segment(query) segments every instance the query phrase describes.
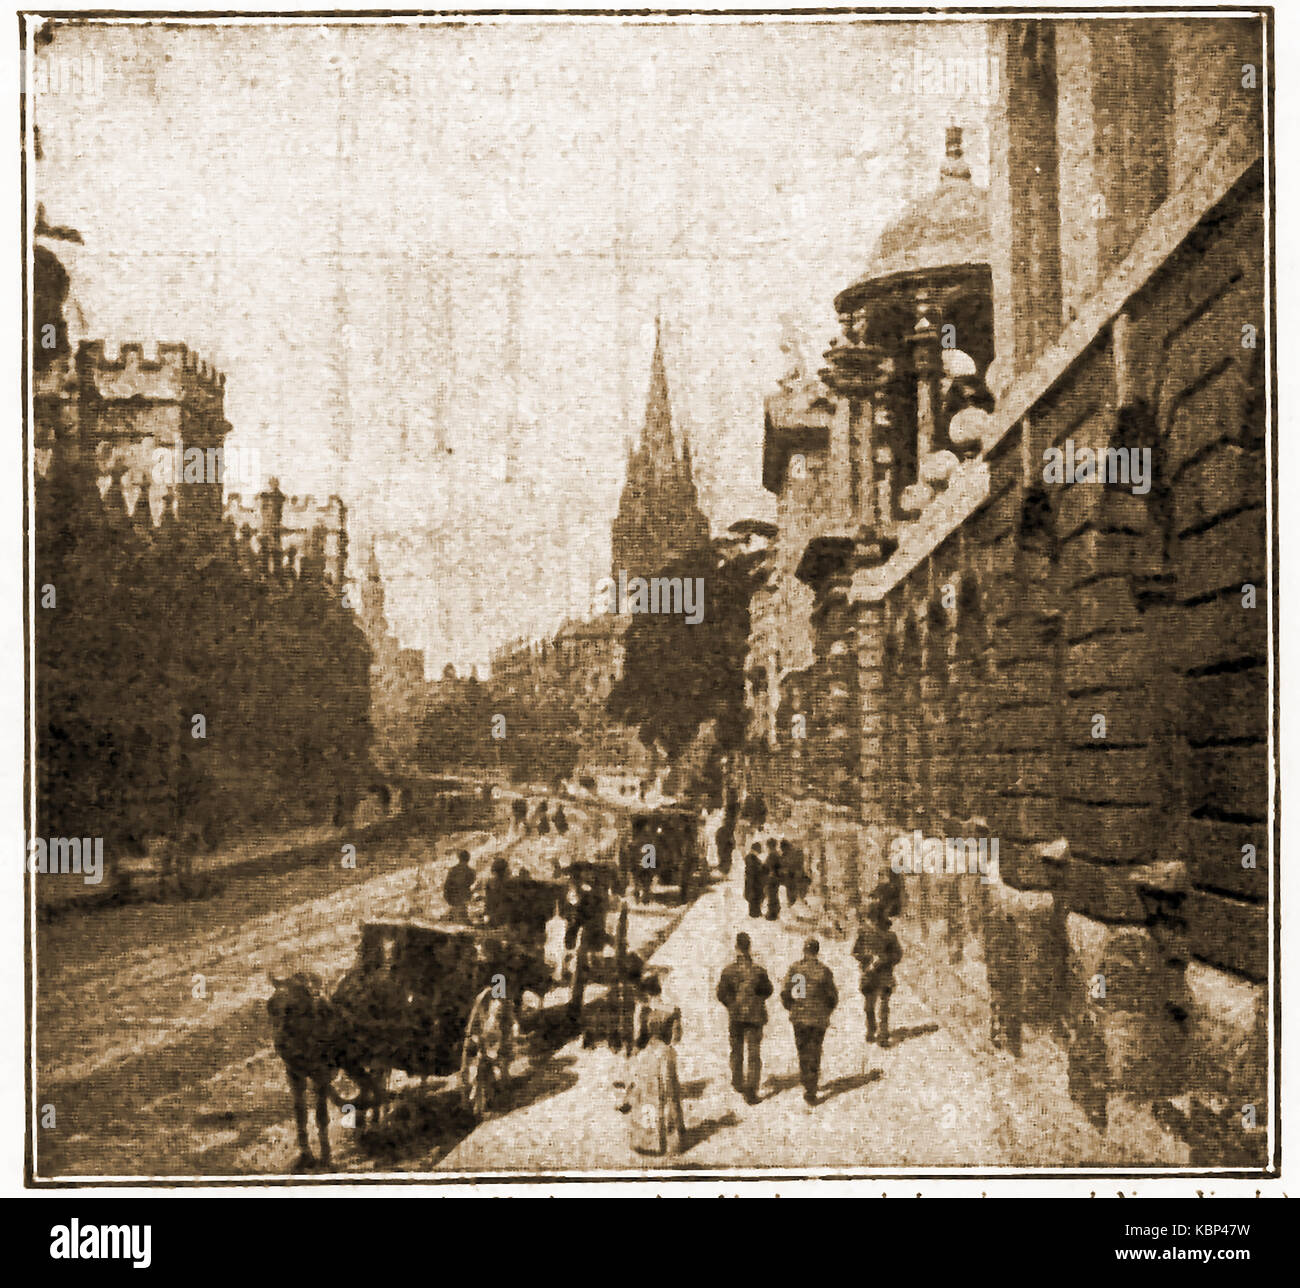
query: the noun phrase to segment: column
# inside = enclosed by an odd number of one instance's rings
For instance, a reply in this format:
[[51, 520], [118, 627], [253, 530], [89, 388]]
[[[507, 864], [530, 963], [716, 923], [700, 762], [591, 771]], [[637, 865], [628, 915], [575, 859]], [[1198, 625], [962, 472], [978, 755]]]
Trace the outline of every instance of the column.
[[942, 374], [939, 333], [940, 317], [937, 307], [927, 291], [919, 290], [915, 298], [916, 322], [909, 340], [912, 352], [912, 362], [917, 388], [917, 472], [920, 479], [926, 458], [933, 452], [938, 428], [939, 400], [939, 384]]
[[878, 385], [878, 372], [883, 359], [882, 351], [869, 343], [870, 317], [864, 310], [842, 317], [844, 342], [836, 341], [825, 355], [828, 367], [820, 373], [823, 381], [839, 398], [836, 420], [837, 431], [842, 422], [842, 457], [832, 448], [838, 482], [841, 458], [846, 486], [841, 494], [845, 507], [840, 513], [858, 525], [872, 526], [876, 518], [874, 457], [875, 437], [875, 395]]

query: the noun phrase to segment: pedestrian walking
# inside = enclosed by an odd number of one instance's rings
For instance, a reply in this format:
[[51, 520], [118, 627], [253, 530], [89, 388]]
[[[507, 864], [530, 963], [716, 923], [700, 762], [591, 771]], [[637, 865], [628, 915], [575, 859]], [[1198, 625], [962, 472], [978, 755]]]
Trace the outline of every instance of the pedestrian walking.
[[762, 915], [763, 885], [763, 864], [759, 844], [755, 842], [745, 857], [744, 868], [744, 897], [747, 904], [750, 918], [758, 918]]
[[887, 920], [892, 921], [901, 915], [903, 895], [903, 881], [901, 872], [895, 871], [891, 865], [890, 869], [873, 888], [867, 898], [868, 908], [879, 906]]
[[826, 1031], [838, 1002], [838, 992], [831, 972], [819, 959], [820, 944], [814, 937], [805, 942], [803, 956], [791, 966], [783, 984], [781, 997], [791, 1019], [805, 1101], [810, 1107], [816, 1105], [823, 1045]]
[[860, 990], [863, 995], [866, 1021], [866, 1042], [878, 1042], [883, 1049], [889, 1046], [889, 1004], [895, 981], [894, 968], [902, 959], [901, 944], [892, 929], [885, 904], [875, 903], [869, 905], [866, 919], [853, 943], [852, 954], [861, 970]]
[[630, 1116], [629, 1131], [631, 1147], [638, 1153], [661, 1156], [680, 1154], [684, 1147], [685, 1128], [674, 1043], [678, 1022], [677, 1016], [655, 1012], [650, 1018], [647, 1046], [634, 1057], [629, 1092]]
[[449, 872], [444, 883], [443, 894], [451, 919], [458, 922], [469, 922], [469, 905], [476, 876], [470, 862], [470, 853], [466, 850], [459, 850], [457, 856], [457, 860]]
[[551, 822], [548, 816], [547, 809], [547, 803], [543, 800], [539, 805], [536, 817], [536, 823], [537, 833], [539, 836], [549, 834], [551, 827]]
[[716, 990], [717, 1000], [727, 1009], [728, 1019], [732, 1086], [750, 1104], [757, 1104], [761, 1076], [761, 1042], [767, 1015], [766, 999], [772, 996], [774, 990], [766, 969], [752, 960], [750, 936], [741, 931], [736, 937], [736, 957], [722, 971]]
[[715, 842], [718, 869], [725, 876], [730, 873], [733, 857], [732, 853], [735, 842], [735, 817], [725, 806], [722, 819], [716, 831]]
[[483, 889], [483, 917], [488, 926], [498, 926], [508, 924], [511, 916], [511, 875], [508, 862], [504, 857], [498, 857], [492, 862], [490, 875]]
[[557, 834], [562, 836], [566, 834], [569, 828], [567, 817], [562, 804], [556, 807], [553, 819], [554, 826]]
[[786, 839], [781, 839], [780, 846], [782, 873], [787, 892], [788, 899], [791, 904], [799, 902], [806, 898], [810, 884], [807, 874], [803, 854], [799, 848]]
[[780, 851], [777, 840], [773, 838], [768, 841], [768, 853], [763, 862], [762, 875], [764, 892], [766, 900], [765, 918], [772, 921], [778, 920], [781, 904], [781, 887], [783, 876]]

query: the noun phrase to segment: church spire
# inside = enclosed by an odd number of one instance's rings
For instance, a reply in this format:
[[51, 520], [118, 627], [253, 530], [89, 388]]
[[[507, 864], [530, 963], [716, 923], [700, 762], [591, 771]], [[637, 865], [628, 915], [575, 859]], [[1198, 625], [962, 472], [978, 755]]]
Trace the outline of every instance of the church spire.
[[661, 320], [656, 319], [656, 344], [652, 360], [645, 420], [639, 445], [629, 455], [626, 480], [611, 530], [612, 575], [655, 576], [675, 559], [707, 547], [711, 525], [700, 509], [693, 478], [689, 442], [679, 456], [671, 422], [671, 409], [663, 351]]
[[657, 475], [666, 476], [673, 471], [675, 448], [671, 417], [671, 407], [663, 353], [661, 320], [657, 315], [655, 347], [652, 361], [642, 442], [651, 468]]

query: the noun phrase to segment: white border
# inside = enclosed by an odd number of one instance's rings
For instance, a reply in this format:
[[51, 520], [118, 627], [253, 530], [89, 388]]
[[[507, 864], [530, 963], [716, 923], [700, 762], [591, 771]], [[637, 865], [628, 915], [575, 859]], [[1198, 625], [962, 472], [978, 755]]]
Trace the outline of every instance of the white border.
[[[199, 1178], [207, 1182], [231, 1181], [228, 1187], [187, 1184], [173, 1189], [176, 1178], [68, 1178], [34, 1190], [23, 1190], [24, 1131], [27, 1119], [23, 1041], [24, 1008], [18, 1001], [28, 993], [17, 981], [24, 980], [24, 944], [17, 933], [0, 937], [0, 1028], [11, 1040], [0, 1046], [0, 1194], [63, 1198], [84, 1190], [68, 1189], [77, 1179], [83, 1179], [97, 1194], [237, 1197], [255, 1194], [323, 1197], [383, 1197], [394, 1193], [415, 1197], [474, 1193], [589, 1197], [593, 1195], [645, 1195], [666, 1189], [683, 1196], [743, 1192], [755, 1196], [790, 1194], [795, 1186], [802, 1195], [1209, 1196], [1281, 1194], [1286, 1173], [1276, 1181], [1215, 1180], [1215, 1169], [1175, 1178], [1168, 1173], [1178, 1169], [1094, 1169], [1084, 1176], [1054, 1168], [873, 1169], [869, 1180], [841, 1179], [828, 1176], [829, 1171], [735, 1172], [724, 1179], [700, 1180], [693, 1172], [577, 1174], [574, 1180], [524, 1182], [508, 1172], [472, 1184], [450, 1172], [429, 1174], [437, 1183], [385, 1183], [375, 1173], [346, 1174], [365, 1185], [302, 1183], [300, 1176]], [[17, 414], [0, 464], [0, 511], [9, 517], [7, 557], [0, 564], [7, 605], [0, 646], [13, 661], [13, 680], [3, 693], [3, 773], [0, 780], [14, 844], [5, 848], [11, 856], [24, 854], [22, 796], [24, 741], [22, 736], [22, 439]], [[1268, 168], [1277, 152], [1288, 159], [1293, 153], [1300, 95], [1286, 72], [1300, 51], [1300, 21], [1285, 6], [1275, 11], [1275, 136], [1281, 146], [1273, 149], [1273, 139], [1265, 139], [1266, 199], [1273, 188]], [[16, 411], [20, 405], [21, 319], [16, 303], [22, 297], [18, 221], [18, 158], [12, 154], [4, 178], [9, 213], [11, 307], [4, 313], [8, 360], [3, 367], [8, 406]], [[454, 21], [483, 25], [530, 23], [731, 24], [752, 21], [747, 15], [699, 13], [678, 19], [654, 15], [560, 15], [546, 12], [515, 16], [455, 12]], [[1031, 18], [1042, 12], [1031, 7], [982, 6], [983, 12], [969, 14], [763, 14], [764, 22], [981, 21], [997, 14]], [[9, 879], [0, 884], [0, 907], [11, 919], [0, 922], [16, 928], [29, 920], [23, 907], [21, 858], [11, 861]], [[1291, 639], [1295, 624], [1285, 589], [1297, 590], [1294, 561], [1282, 560], [1280, 582], [1275, 579], [1270, 545], [1269, 589], [1280, 593], [1281, 641]], [[1206, 11], [1171, 8], [1159, 12], [1100, 10], [1066, 3], [1075, 18], [1195, 16]], [[1278, 279], [1288, 284], [1300, 274], [1300, 250], [1295, 239], [1281, 239], [1277, 248]], [[19, 41], [0, 42], [0, 84], [16, 86], [19, 81]], [[1282, 1114], [1282, 1155], [1290, 1173], [1300, 1168], [1295, 1115]], [[1298, 1023], [1282, 1015], [1281, 1049], [1284, 1072], [1296, 1068]], [[452, 17], [348, 17], [333, 22], [433, 25]], [[1282, 407], [1293, 406], [1296, 363], [1281, 362], [1277, 374]], [[259, 25], [266, 22], [313, 24], [325, 18], [192, 18], [196, 22]], [[1285, 764], [1300, 749], [1300, 740], [1292, 736], [1291, 704], [1282, 690], [1282, 733], [1286, 749]], [[1279, 437], [1279, 465], [1284, 479], [1293, 477], [1299, 446], [1287, 436]], [[1277, 226], [1286, 228], [1293, 189], [1282, 172], [1277, 192]], [[1297, 948], [1284, 937], [1282, 974], [1289, 988], [1296, 980]], [[1294, 334], [1289, 297], [1277, 291], [1280, 335]], [[185, 12], [215, 7], [211, 0], [175, 0], [172, 21], [183, 21]], [[1290, 536], [1290, 507], [1281, 506], [1279, 544], [1286, 551]], [[86, 8], [60, 0], [40, 7], [49, 14]], [[1272, 854], [1270, 908], [1277, 897], [1278, 854]], [[566, 9], [593, 10], [602, 6], [566, 0]], [[1271, 379], [1268, 386], [1270, 433], [1274, 432]], [[1222, 16], [1249, 16], [1250, 11], [1222, 8]], [[742, 3], [699, 8], [761, 8]], [[1277, 679], [1270, 652], [1270, 696]], [[816, 9], [797, 0], [784, 6], [791, 9]], [[112, 21], [143, 23], [157, 19], [113, 18]], [[1275, 519], [1271, 491], [1267, 500], [1270, 523]], [[1270, 1095], [1275, 1043], [1270, 1043]], [[1271, 266], [1266, 261], [1266, 289], [1272, 285]], [[1270, 1005], [1278, 983], [1270, 973]], [[1286, 784], [1283, 783], [1284, 822], [1288, 813]], [[266, 1181], [293, 1181], [292, 1189]], [[1271, 340], [1271, 321], [1266, 315], [1266, 336]], [[1036, 1179], [1014, 1179], [1030, 1171]], [[1275, 943], [1270, 917], [1270, 950]]]

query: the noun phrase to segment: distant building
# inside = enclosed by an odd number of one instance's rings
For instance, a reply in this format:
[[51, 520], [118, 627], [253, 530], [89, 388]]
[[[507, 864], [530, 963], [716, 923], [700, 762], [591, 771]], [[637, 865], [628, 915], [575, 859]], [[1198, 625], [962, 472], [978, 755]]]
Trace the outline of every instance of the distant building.
[[[623, 674], [624, 638], [630, 618], [614, 613], [598, 613], [589, 619], [570, 620], [548, 638], [515, 640], [495, 650], [491, 663], [492, 686], [504, 697], [570, 711], [572, 723], [564, 732], [576, 738], [583, 749], [578, 772], [600, 777], [610, 768], [648, 773], [653, 761], [632, 730], [611, 721], [606, 714], [607, 696]], [[629, 448], [626, 479], [611, 530], [611, 578], [652, 578], [674, 561], [693, 552], [708, 552], [711, 526], [700, 508], [688, 442], [679, 447], [673, 427], [661, 332], [657, 323], [644, 426], [639, 444]]]
[[365, 579], [361, 589], [360, 621], [371, 650], [371, 717], [376, 736], [397, 751], [413, 749], [418, 738], [418, 721], [433, 690], [425, 680], [423, 651], [401, 646], [386, 617], [386, 593], [375, 546], [372, 540], [365, 568]]
[[225, 501], [225, 518], [243, 543], [252, 549], [256, 562], [268, 568], [275, 566], [301, 575], [310, 571], [341, 591], [346, 584], [348, 510], [338, 495], [319, 502], [311, 495], [286, 497], [280, 490], [278, 480], [270, 478], [266, 489], [250, 499], [239, 493], [228, 494]]
[[183, 344], [158, 344], [150, 357], [140, 343], [124, 343], [115, 358], [106, 357], [104, 341], [82, 341], [74, 355], [65, 352], [34, 371], [34, 450], [37, 473], [44, 477], [57, 454], [61, 468], [86, 481], [94, 481], [105, 501], [111, 492], [131, 515], [156, 527], [165, 516], [208, 533], [215, 542], [221, 530], [225, 437], [230, 427], [224, 416], [224, 379]]
[[651, 577], [677, 558], [708, 546], [711, 526], [699, 506], [688, 440], [679, 451], [672, 424], [671, 407], [660, 330], [657, 322], [645, 419], [640, 442], [628, 452], [626, 479], [611, 532], [611, 577]]
[[648, 769], [651, 760], [633, 731], [610, 720], [605, 711], [610, 692], [623, 675], [624, 638], [629, 618], [613, 614], [600, 614], [590, 619], [569, 621], [551, 636], [541, 639], [512, 641], [492, 653], [491, 684], [494, 692], [509, 700], [564, 711], [569, 722], [564, 732], [577, 739], [582, 749], [578, 769], [579, 775], [611, 768]]

